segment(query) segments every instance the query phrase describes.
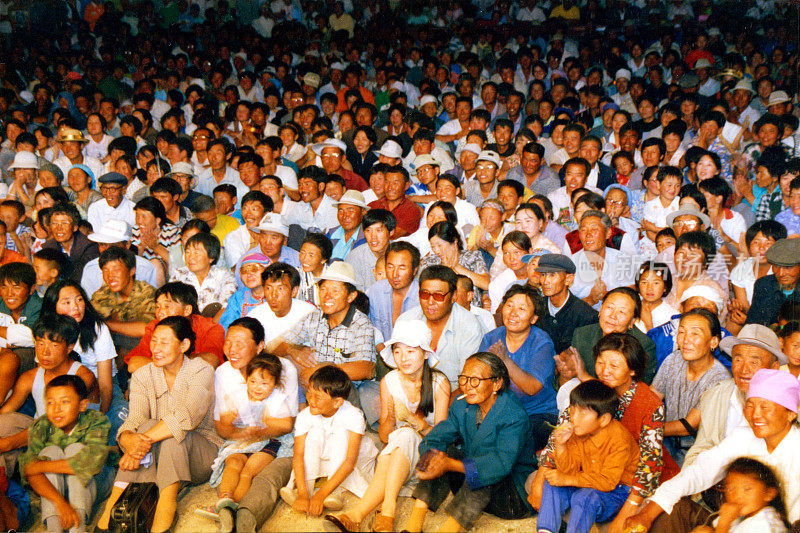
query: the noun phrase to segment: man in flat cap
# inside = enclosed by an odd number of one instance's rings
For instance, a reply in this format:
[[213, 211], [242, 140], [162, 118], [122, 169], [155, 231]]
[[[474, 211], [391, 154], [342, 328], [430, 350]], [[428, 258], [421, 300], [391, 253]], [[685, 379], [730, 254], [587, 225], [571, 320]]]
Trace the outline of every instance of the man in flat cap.
[[777, 241], [766, 253], [766, 257], [772, 268], [773, 273], [757, 280], [752, 291], [759, 305], [752, 305], [747, 313], [746, 324], [760, 324], [769, 326], [776, 322], [779, 309], [785, 301], [800, 302], [800, 286], [798, 282], [800, 278], [800, 238], [785, 238]]

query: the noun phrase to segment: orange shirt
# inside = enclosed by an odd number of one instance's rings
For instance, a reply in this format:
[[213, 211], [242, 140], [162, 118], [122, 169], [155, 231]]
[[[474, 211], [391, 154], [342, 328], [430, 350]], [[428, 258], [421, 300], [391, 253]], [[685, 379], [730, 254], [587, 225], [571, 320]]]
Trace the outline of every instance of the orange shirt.
[[[338, 103], [336, 110], [338, 112], [344, 111], [348, 109], [346, 101], [345, 95], [350, 88], [344, 85], [337, 93]], [[357, 87], [357, 88], [361, 94], [362, 99], [366, 102], [374, 105], [375, 101], [374, 96], [369, 90], [361, 86]]]
[[8, 263], [17, 262], [21, 262], [25, 263], [27, 261], [23, 255], [13, 250], [5, 249], [2, 254], [2, 259], [0, 259], [0, 266], [4, 265]]

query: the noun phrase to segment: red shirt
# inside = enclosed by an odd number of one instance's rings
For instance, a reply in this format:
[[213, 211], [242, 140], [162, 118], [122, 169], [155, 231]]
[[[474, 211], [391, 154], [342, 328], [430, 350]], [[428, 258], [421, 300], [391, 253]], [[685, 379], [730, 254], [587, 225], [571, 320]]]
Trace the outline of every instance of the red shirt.
[[359, 175], [352, 171], [344, 168], [341, 168], [338, 173], [344, 179], [347, 190], [352, 189], [362, 192], [366, 190], [368, 186], [364, 179]]
[[[212, 353], [218, 357], [221, 363], [225, 361], [223, 351], [225, 332], [224, 328], [209, 318], [196, 314], [192, 314], [189, 318], [196, 337], [195, 344], [195, 349], [192, 355], [203, 353]], [[150, 348], [150, 343], [153, 332], [158, 320], [156, 319], [147, 324], [145, 332], [138, 345], [125, 356], [126, 365], [132, 357], [140, 356], [152, 359], [152, 354]]]
[[402, 237], [414, 233], [419, 227], [422, 211], [420, 207], [406, 197], [393, 209], [389, 209], [385, 197], [374, 201], [369, 204], [370, 209], [378, 208], [390, 210], [395, 216], [397, 220], [397, 227], [393, 233], [392, 238]]
[[[346, 92], [351, 89], [345, 85], [337, 93], [338, 102], [336, 110], [338, 112], [342, 112], [348, 109], [345, 96]], [[360, 93], [363, 100], [367, 103], [374, 104], [375, 102], [373, 93], [364, 87], [360, 86], [356, 88]]]
[[0, 266], [4, 265], [8, 263], [16, 262], [20, 262], [25, 263], [27, 261], [23, 255], [13, 250], [7, 249], [3, 252], [2, 260], [1, 258], [0, 262]]

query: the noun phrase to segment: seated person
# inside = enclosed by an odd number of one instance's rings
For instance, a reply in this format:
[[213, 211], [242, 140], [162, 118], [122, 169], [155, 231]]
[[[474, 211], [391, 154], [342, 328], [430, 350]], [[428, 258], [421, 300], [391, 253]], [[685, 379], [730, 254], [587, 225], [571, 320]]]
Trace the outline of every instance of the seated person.
[[570, 421], [565, 422], [554, 430], [552, 439], [553, 443], [552, 463], [542, 467], [544, 480], [537, 524], [538, 532], [558, 533], [561, 527], [563, 514], [570, 508], [567, 530], [579, 533], [588, 533], [595, 522], [605, 522], [613, 519], [626, 502], [634, 482], [638, 456], [637, 442], [625, 427], [613, 418], [620, 404], [614, 389], [598, 380], [591, 379], [578, 385], [570, 394]]
[[176, 515], [177, 498], [182, 485], [207, 482], [211, 473], [211, 466], [222, 440], [213, 427], [214, 369], [201, 360], [188, 358], [196, 338], [188, 318], [181, 316], [171, 316], [159, 322], [154, 329], [152, 345], [154, 350], [153, 363], [144, 366], [133, 374], [130, 385], [130, 413], [117, 433], [117, 441], [123, 453], [111, 493], [97, 524], [98, 529], [108, 529], [111, 511], [129, 483], [157, 483], [159, 494], [151, 531], [157, 533], [169, 530]]
[[41, 518], [48, 531], [61, 531], [65, 529], [80, 531], [85, 530], [90, 523], [93, 506], [97, 493], [97, 484], [95, 478], [105, 466], [109, 451], [107, 444], [110, 422], [105, 415], [93, 409], [88, 409], [88, 390], [83, 380], [77, 376], [65, 374], [54, 378], [45, 386], [46, 414], [37, 419], [29, 429], [27, 449], [19, 458], [20, 470], [31, 490], [41, 497]]
[[374, 270], [377, 262], [384, 254], [390, 242], [390, 236], [396, 226], [396, 218], [390, 211], [383, 209], [372, 209], [366, 212], [361, 222], [364, 237], [366, 241], [366, 246], [354, 247], [347, 255], [344, 260], [352, 265], [356, 273], [357, 288], [365, 293], [376, 281]]
[[219, 240], [211, 234], [201, 232], [189, 238], [186, 244], [184, 254], [185, 266], [174, 272], [170, 279], [174, 282], [182, 282], [193, 286], [198, 294], [198, 307], [203, 316], [213, 317], [218, 320], [224, 309], [224, 305], [237, 289], [236, 281], [230, 270], [216, 266], [221, 254], [221, 248]]
[[459, 388], [466, 393], [451, 404], [447, 418], [435, 426], [425, 437], [419, 447], [421, 458], [416, 474], [420, 481], [413, 493], [413, 508], [404, 529], [410, 532], [420, 532], [429, 509], [436, 513], [451, 491], [454, 495], [444, 510], [448, 518], [440, 529], [444, 531], [469, 530], [484, 511], [505, 520], [526, 518], [532, 514], [532, 509], [526, 500], [525, 481], [533, 470], [535, 458], [529, 447], [531, 436], [527, 413], [509, 389], [511, 381], [507, 368], [501, 359], [492, 353], [478, 352], [468, 357], [458, 377]]
[[264, 329], [267, 346], [272, 348], [274, 340], [278, 338], [293, 327], [315, 309], [313, 305], [307, 302], [296, 298], [299, 289], [300, 277], [296, 269], [287, 263], [273, 263], [266, 267], [260, 277], [263, 287], [265, 302], [251, 309], [246, 315], [259, 321]]
[[[50, 285], [60, 278], [70, 278], [71, 263], [67, 255], [59, 250], [51, 249], [42, 249], [33, 254], [31, 262], [36, 274], [36, 291], [42, 298]], [[100, 274], [100, 281], [102, 284], [102, 277]]]
[[83, 269], [86, 264], [99, 256], [99, 250], [97, 244], [89, 240], [87, 236], [78, 229], [81, 218], [75, 207], [70, 204], [59, 203], [53, 206], [50, 215], [50, 223], [49, 227], [52, 237], [43, 244], [41, 248], [53, 248], [62, 251], [68, 255], [73, 266], [72, 276], [74, 280], [80, 282]]
[[35, 418], [43, 416], [46, 411], [45, 386], [55, 377], [66, 374], [77, 375], [86, 385], [89, 400], [96, 405], [100, 401], [96, 378], [90, 370], [70, 357], [78, 337], [79, 327], [73, 318], [60, 315], [50, 315], [44, 320], [38, 320], [33, 326], [37, 366], [21, 375], [14, 385], [13, 391], [0, 408], [0, 457], [5, 460], [6, 472], [13, 473], [16, 465], [16, 458], [20, 451], [28, 443], [28, 429], [35, 419], [19, 412], [30, 395], [35, 405]]
[[[145, 282], [135, 279], [136, 265], [134, 253], [124, 248], [110, 247], [101, 254], [100, 265], [104, 283], [92, 296], [91, 303], [113, 333], [135, 339], [140, 338], [144, 335], [145, 327], [154, 317], [155, 303], [155, 289]], [[118, 346], [119, 351], [126, 351], [127, 346]], [[128, 339], [126, 344], [133, 344]], [[115, 342], [123, 343], [115, 338]]]
[[265, 302], [262, 274], [264, 270], [270, 263], [269, 258], [259, 252], [247, 256], [242, 260], [242, 264], [239, 274], [244, 288], [239, 288], [227, 301], [218, 323], [227, 329], [231, 322], [246, 315], [252, 310]]
[[188, 358], [201, 358], [214, 367], [223, 362], [224, 329], [210, 318], [205, 317], [199, 314], [197, 306], [197, 293], [193, 286], [178, 282], [169, 282], [155, 292], [155, 308], [153, 320], [146, 324], [141, 340], [124, 358], [129, 371], [132, 375], [136, 370], [152, 361], [151, 341], [154, 329], [161, 320], [171, 316], [182, 316], [188, 318], [197, 340], [193, 343], [194, 350], [189, 353]]
[[[363, 413], [346, 400], [351, 392], [352, 383], [346, 372], [336, 366], [328, 364], [319, 367], [309, 376], [307, 394], [308, 406], [298, 414], [294, 430], [295, 438], [291, 477], [287, 485], [280, 492], [281, 498], [296, 511], [314, 516], [320, 516], [324, 508], [339, 511], [343, 506], [342, 494], [346, 490], [362, 498], [371, 478], [377, 450], [371, 439], [363, 438], [366, 427]], [[317, 487], [318, 481], [322, 478], [327, 478]]]
[[329, 238], [323, 233], [308, 232], [303, 239], [300, 250], [300, 266], [298, 270], [300, 274], [300, 281], [298, 299], [314, 305], [319, 305], [319, 295], [317, 281], [323, 270], [331, 258], [333, 246]]
[[36, 276], [34, 269], [28, 263], [10, 263], [0, 267], [0, 346], [4, 346], [0, 351], [0, 399], [5, 399], [18, 375], [31, 369], [35, 364], [32, 349], [34, 344], [31, 328], [38, 318], [43, 300], [35, 290]]

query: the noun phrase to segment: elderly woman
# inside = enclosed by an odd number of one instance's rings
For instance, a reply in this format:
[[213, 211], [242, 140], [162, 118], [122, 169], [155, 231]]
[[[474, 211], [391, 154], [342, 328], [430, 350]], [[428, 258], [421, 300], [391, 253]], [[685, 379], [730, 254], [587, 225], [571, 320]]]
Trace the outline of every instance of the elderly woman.
[[[649, 497], [662, 482], [674, 476], [680, 469], [663, 446], [665, 411], [663, 401], [652, 388], [642, 382], [647, 362], [647, 355], [635, 337], [626, 333], [611, 333], [602, 337], [593, 348], [595, 372], [599, 380], [615, 390], [620, 402], [615, 418], [619, 420], [639, 443], [639, 458], [631, 494], [610, 527], [610, 531], [621, 531], [625, 520], [634, 514], [643, 500]], [[534, 507], [539, 507], [543, 477], [537, 475], [532, 484], [529, 500]], [[552, 467], [554, 446], [552, 439], [539, 457], [540, 465]], [[565, 409], [558, 418], [559, 425], [570, 420], [570, 409]], [[582, 381], [592, 378], [584, 372], [580, 377]]]
[[534, 466], [534, 456], [528, 450], [531, 436], [527, 413], [510, 390], [511, 381], [508, 370], [502, 359], [490, 352], [478, 352], [467, 359], [457, 381], [465, 396], [452, 402], [446, 419], [438, 424], [423, 440], [419, 448], [422, 457], [417, 466], [417, 476], [421, 480], [414, 492], [413, 506], [405, 530], [412, 532], [420, 532], [429, 509], [436, 512], [452, 490], [454, 494], [445, 509], [447, 518], [440, 531], [469, 530], [484, 511], [503, 519], [519, 519], [529, 516], [532, 510], [526, 501], [524, 483]]
[[420, 271], [429, 266], [440, 264], [452, 268], [457, 274], [469, 277], [475, 286], [482, 290], [474, 292], [473, 305], [480, 306], [482, 291], [488, 289], [489, 283], [489, 274], [480, 252], [476, 250], [464, 250], [463, 242], [459, 231], [455, 225], [447, 220], [433, 225], [428, 232], [429, 243], [432, 251], [421, 260]]
[[198, 294], [198, 307], [204, 316], [214, 317], [218, 320], [228, 300], [236, 291], [236, 281], [230, 270], [216, 266], [221, 253], [221, 249], [218, 238], [209, 233], [198, 233], [188, 239], [185, 246], [184, 259], [186, 266], [177, 270], [171, 280], [187, 283], [195, 288]]
[[181, 315], [162, 319], [154, 329], [151, 342], [153, 361], [133, 373], [130, 385], [130, 409], [128, 417], [118, 431], [117, 440], [123, 453], [112, 491], [96, 527], [107, 530], [112, 509], [129, 483], [155, 482], [158, 486], [159, 496], [151, 532], [168, 531], [176, 518], [177, 496], [183, 483], [199, 484], [208, 480], [211, 473], [211, 465], [218, 452], [218, 446], [222, 441], [214, 429], [212, 413], [214, 400], [214, 371], [210, 365], [198, 358], [190, 359], [187, 355], [193, 352], [195, 337], [190, 321]]
[[664, 436], [673, 437], [665, 442], [672, 455], [680, 464], [692, 443], [700, 422], [697, 406], [703, 393], [718, 383], [730, 378], [729, 371], [713, 356], [722, 337], [720, 322], [716, 315], [705, 309], [695, 309], [682, 314], [676, 336], [677, 350], [668, 356], [661, 365], [653, 381], [652, 387], [664, 400], [667, 410]]

